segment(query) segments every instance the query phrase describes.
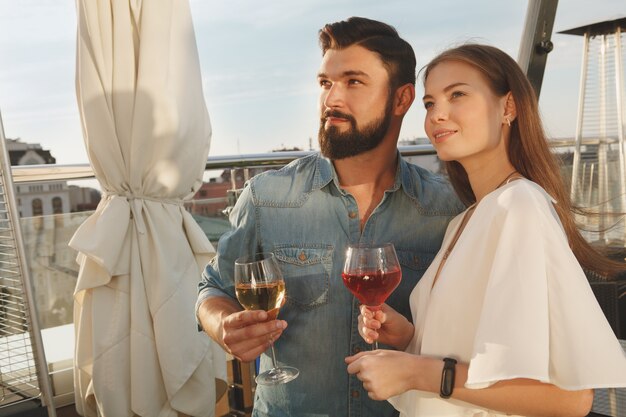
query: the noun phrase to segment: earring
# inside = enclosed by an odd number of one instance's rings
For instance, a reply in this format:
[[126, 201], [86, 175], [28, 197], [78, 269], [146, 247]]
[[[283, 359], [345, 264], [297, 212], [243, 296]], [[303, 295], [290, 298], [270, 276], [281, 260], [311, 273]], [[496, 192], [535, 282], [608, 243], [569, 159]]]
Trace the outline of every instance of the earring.
[[509, 117], [510, 116], [505, 116], [505, 120], [507, 125], [510, 127], [511, 125], [511, 121]]

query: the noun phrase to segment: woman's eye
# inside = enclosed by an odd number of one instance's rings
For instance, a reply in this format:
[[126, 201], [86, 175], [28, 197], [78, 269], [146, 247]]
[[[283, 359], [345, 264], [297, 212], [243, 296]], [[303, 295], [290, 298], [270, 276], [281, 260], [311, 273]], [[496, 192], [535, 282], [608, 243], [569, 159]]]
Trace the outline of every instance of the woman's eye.
[[319, 83], [320, 86], [326, 88], [330, 87], [331, 85], [331, 83], [327, 80], [320, 80]]
[[434, 103], [432, 102], [424, 102], [423, 104], [425, 109], [427, 110], [433, 107], [434, 105]]
[[451, 95], [452, 98], [456, 98], [460, 97], [465, 96], [465, 93], [464, 93], [460, 91], [454, 91]]

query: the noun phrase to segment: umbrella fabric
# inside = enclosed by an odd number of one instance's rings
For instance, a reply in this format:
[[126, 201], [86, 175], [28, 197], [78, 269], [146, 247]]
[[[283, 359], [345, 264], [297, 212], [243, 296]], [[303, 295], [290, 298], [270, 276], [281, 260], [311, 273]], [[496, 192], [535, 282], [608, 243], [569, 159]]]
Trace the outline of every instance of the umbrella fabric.
[[85, 142], [90, 161], [103, 192], [103, 197], [96, 211], [79, 228], [69, 244], [79, 252], [80, 271], [75, 292], [74, 320], [76, 333], [75, 358], [75, 396], [78, 413], [87, 416], [175, 416], [181, 413], [193, 416], [214, 416], [216, 389], [225, 387], [225, 360], [223, 352], [205, 335], [197, 331], [194, 313], [197, 285], [202, 269], [214, 252], [212, 245], [182, 204], [200, 188], [209, 147], [211, 129], [203, 95], [198, 56], [188, 0], [77, 0], [78, 26], [76, 88]]

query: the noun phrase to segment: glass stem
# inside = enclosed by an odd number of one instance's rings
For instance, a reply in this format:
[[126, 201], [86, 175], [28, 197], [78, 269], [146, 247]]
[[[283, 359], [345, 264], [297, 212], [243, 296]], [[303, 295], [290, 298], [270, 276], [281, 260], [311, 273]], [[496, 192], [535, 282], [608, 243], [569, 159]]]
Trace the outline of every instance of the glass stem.
[[276, 355], [275, 354], [274, 345], [272, 342], [270, 346], [271, 350], [272, 368], [272, 369], [276, 369], [277, 367]]
[[[376, 306], [369, 306], [370, 310], [374, 312], [378, 311], [382, 309], [382, 306], [380, 305]], [[378, 350], [378, 344], [377, 340], [374, 340], [373, 345], [373, 350]]]

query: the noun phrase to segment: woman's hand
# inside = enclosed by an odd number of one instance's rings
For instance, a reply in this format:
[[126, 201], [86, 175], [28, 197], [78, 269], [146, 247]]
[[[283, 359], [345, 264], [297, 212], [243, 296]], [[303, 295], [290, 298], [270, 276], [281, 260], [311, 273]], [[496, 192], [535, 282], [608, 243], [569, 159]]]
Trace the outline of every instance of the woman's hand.
[[415, 375], [419, 375], [417, 368], [419, 360], [418, 356], [403, 352], [387, 350], [376, 350], [374, 351], [365, 351], [346, 358], [345, 360], [348, 365], [348, 373], [356, 375], [358, 379], [362, 381], [364, 389], [368, 392], [368, 396], [372, 399], [381, 401], [402, 393], [413, 388]]
[[360, 314], [358, 318], [358, 330], [360, 335], [367, 343], [371, 344], [375, 341], [394, 347], [400, 350], [404, 350], [408, 345], [413, 336], [414, 330], [414, 326], [402, 315], [386, 304], [383, 304], [379, 310], [373, 310], [364, 305], [360, 305]]

